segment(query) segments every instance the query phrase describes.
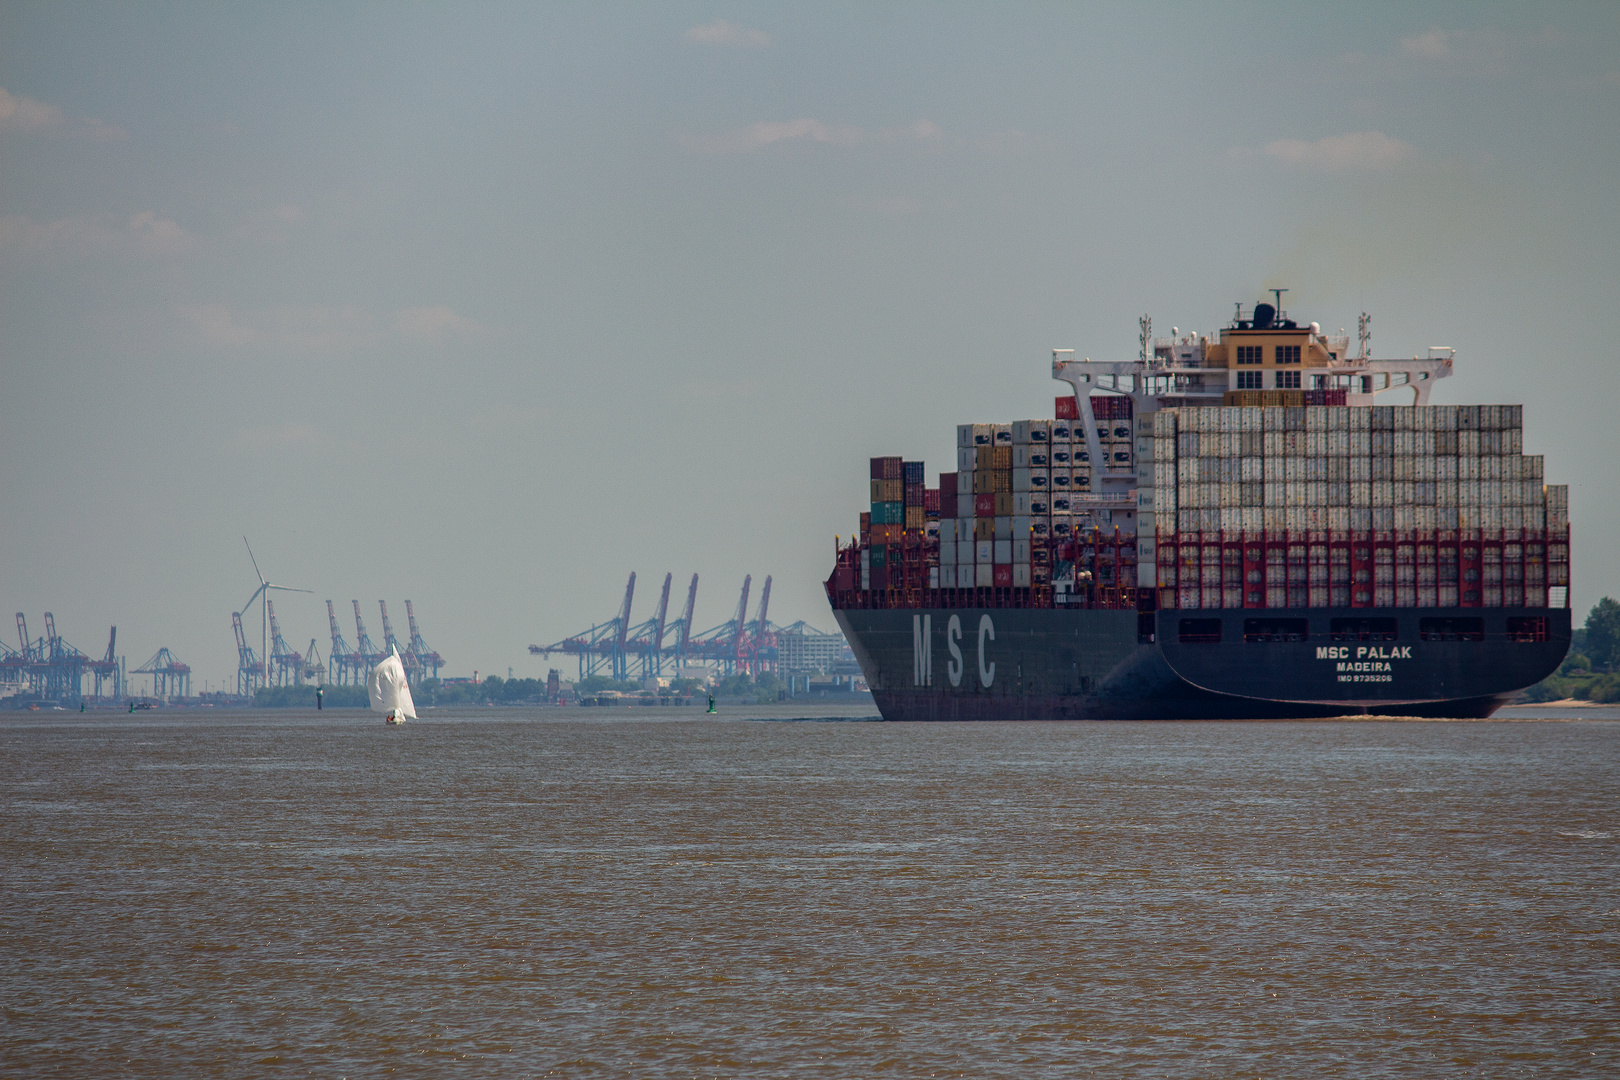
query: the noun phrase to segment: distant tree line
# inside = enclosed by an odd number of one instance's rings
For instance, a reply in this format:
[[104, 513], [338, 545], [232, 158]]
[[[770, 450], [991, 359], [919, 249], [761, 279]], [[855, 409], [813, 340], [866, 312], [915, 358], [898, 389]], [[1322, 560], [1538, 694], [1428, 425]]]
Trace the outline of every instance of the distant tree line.
[[1590, 611], [1584, 627], [1573, 630], [1571, 648], [1558, 672], [1528, 691], [1528, 700], [1535, 702], [1572, 698], [1604, 703], [1620, 703], [1620, 602], [1605, 596]]
[[[504, 679], [493, 675], [479, 682], [445, 682], [429, 678], [412, 687], [412, 695], [417, 706], [542, 704], [547, 701], [547, 682], [540, 679]], [[772, 673], [763, 673], [756, 679], [742, 673], [721, 679], [712, 691], [717, 699], [763, 704], [778, 701], [787, 684]], [[272, 708], [316, 708], [316, 686], [310, 685], [259, 688], [254, 697], [254, 706]], [[368, 708], [370, 703], [366, 686], [328, 685], [323, 688], [323, 703], [325, 708]], [[609, 691], [633, 694], [644, 692], [640, 681], [621, 681], [595, 675], [578, 683], [573, 692], [582, 698]], [[709, 691], [699, 679], [675, 679], [658, 696], [705, 696]]]
[[[316, 687], [311, 685], [262, 687], [254, 694], [254, 706], [268, 708], [300, 708], [315, 709], [317, 704]], [[368, 708], [370, 703], [366, 686], [342, 685], [328, 685], [323, 688], [322, 702], [324, 708]]]

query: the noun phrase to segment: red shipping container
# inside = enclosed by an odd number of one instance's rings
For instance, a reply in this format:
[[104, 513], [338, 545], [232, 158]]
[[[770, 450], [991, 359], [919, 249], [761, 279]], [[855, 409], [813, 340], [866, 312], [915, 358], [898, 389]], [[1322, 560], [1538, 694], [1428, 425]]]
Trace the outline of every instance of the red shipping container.
[[1012, 587], [1012, 565], [1004, 565], [993, 566], [993, 583], [995, 587]]
[[954, 472], [949, 473], [941, 473], [939, 490], [942, 496], [949, 494], [955, 496], [958, 492], [958, 474]]
[[995, 495], [991, 493], [982, 493], [974, 495], [975, 505], [975, 516], [983, 518], [993, 518], [995, 514]]
[[877, 457], [870, 459], [871, 479], [886, 479], [897, 480], [902, 479], [903, 462], [900, 457]]
[[943, 519], [957, 517], [959, 508], [957, 495], [953, 493], [948, 495], [941, 493], [939, 503], [939, 516]]
[[937, 489], [924, 489], [923, 505], [925, 511], [938, 517], [941, 507], [941, 492]]
[[1063, 420], [1074, 420], [1079, 418], [1078, 403], [1073, 395], [1060, 395], [1055, 398], [1055, 418]]
[[888, 588], [888, 567], [875, 567], [870, 569], [869, 574], [870, 589], [875, 590], [884, 590]]

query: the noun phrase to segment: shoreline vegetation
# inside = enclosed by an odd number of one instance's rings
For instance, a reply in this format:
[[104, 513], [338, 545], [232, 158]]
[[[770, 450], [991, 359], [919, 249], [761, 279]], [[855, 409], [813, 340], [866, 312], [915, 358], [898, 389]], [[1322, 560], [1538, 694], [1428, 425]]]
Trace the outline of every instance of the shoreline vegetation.
[[[710, 689], [696, 679], [677, 679], [655, 691], [645, 689], [640, 681], [618, 681], [599, 675], [562, 688], [563, 703], [570, 705], [614, 699], [630, 705], [645, 697], [649, 704], [692, 700], [706, 705], [710, 692], [718, 703], [768, 704], [786, 700], [787, 684], [772, 673], [763, 673], [757, 679], [741, 674], [722, 679]], [[545, 679], [507, 679], [491, 676], [477, 683], [463, 682], [446, 683], [436, 679], [426, 679], [411, 688], [417, 708], [458, 705], [549, 705]], [[315, 709], [317, 687], [310, 685], [261, 688], [254, 696], [253, 707]], [[326, 685], [322, 699], [324, 708], [368, 708], [369, 700], [366, 686]]]
[[1520, 704], [1553, 704], [1573, 706], [1620, 703], [1620, 602], [1604, 596], [1590, 611], [1584, 626], [1573, 631], [1570, 650], [1558, 671], [1524, 693]]

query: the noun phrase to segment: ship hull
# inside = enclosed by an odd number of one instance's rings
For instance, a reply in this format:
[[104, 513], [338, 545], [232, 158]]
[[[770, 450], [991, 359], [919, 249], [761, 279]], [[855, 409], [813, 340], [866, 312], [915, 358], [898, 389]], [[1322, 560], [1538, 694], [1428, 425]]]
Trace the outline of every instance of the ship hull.
[[[885, 720], [1228, 719], [1316, 718], [1352, 715], [1486, 717], [1525, 688], [1554, 672], [1569, 649], [1570, 613], [1559, 609], [1394, 609], [1338, 608], [1138, 612], [1120, 609], [841, 609], [835, 612]], [[1425, 620], [1479, 619], [1483, 640], [1440, 640], [1425, 630]], [[1333, 632], [1334, 619], [1394, 619], [1393, 632], [1358, 641]], [[1255, 640], [1253, 619], [1305, 621], [1302, 640]], [[1545, 618], [1539, 640], [1513, 640], [1509, 619]], [[1182, 620], [1199, 620], [1188, 635]]]

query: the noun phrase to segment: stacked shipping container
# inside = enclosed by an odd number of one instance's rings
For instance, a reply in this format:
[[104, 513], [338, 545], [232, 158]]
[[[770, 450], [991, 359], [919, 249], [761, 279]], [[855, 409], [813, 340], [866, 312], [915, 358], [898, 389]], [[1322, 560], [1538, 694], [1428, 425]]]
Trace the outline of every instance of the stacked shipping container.
[[1543, 485], [1543, 459], [1523, 454], [1520, 406], [1224, 407], [1165, 409], [1152, 416], [1153, 467], [1141, 477], [1142, 536], [1139, 545], [1144, 575], [1157, 580], [1159, 608], [1434, 607], [1565, 606], [1569, 573], [1567, 487]]
[[[959, 426], [956, 473], [942, 473], [938, 490], [924, 487], [924, 463], [877, 457], [871, 462], [871, 509], [830, 582], [842, 607], [1048, 606], [1199, 608], [1405, 607], [1563, 607], [1567, 602], [1569, 559], [1567, 487], [1543, 485], [1542, 458], [1523, 455], [1520, 406], [1229, 406], [1162, 409], [1147, 416], [1138, 434], [1129, 396], [1094, 396], [1091, 401], [1102, 462], [1092, 462], [1085, 428], [1061, 414], [1075, 412], [1072, 398], [1058, 398], [1059, 419]], [[1093, 492], [1100, 475], [1136, 475], [1136, 499], [1125, 505]]]
[[[1126, 396], [1094, 398], [1100, 464], [1094, 469], [1086, 431], [1079, 423], [1060, 419], [959, 426], [957, 472], [941, 474], [938, 490], [921, 488], [923, 465], [889, 457], [871, 459], [871, 513], [862, 516], [858, 561], [849, 558], [847, 578], [851, 591], [860, 582], [861, 606], [908, 606], [925, 601], [940, 606], [1134, 606], [1136, 584], [1134, 527], [1123, 530], [1112, 519], [1116, 506], [1092, 495], [1094, 475], [1131, 475], [1137, 458], [1133, 437], [1132, 401]], [[1134, 504], [1117, 503], [1122, 514], [1134, 516]], [[911, 507], [920, 498], [923, 513], [914, 516]]]

